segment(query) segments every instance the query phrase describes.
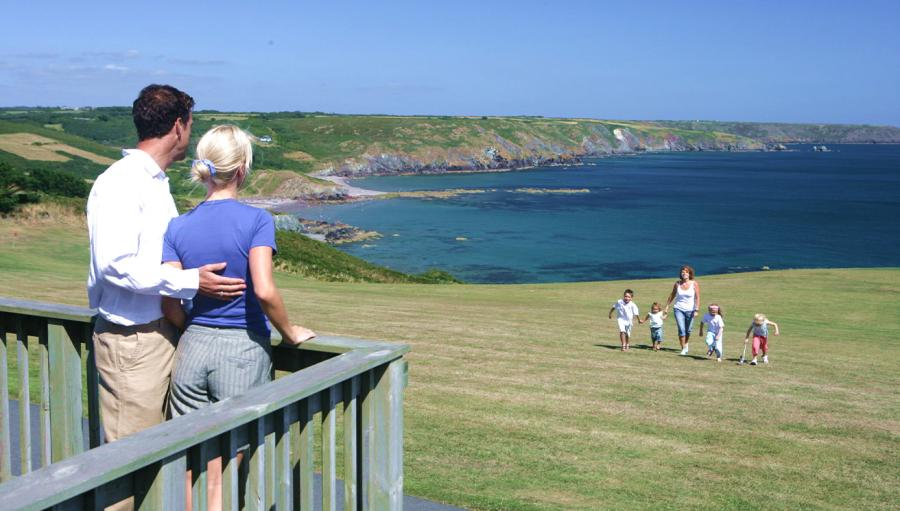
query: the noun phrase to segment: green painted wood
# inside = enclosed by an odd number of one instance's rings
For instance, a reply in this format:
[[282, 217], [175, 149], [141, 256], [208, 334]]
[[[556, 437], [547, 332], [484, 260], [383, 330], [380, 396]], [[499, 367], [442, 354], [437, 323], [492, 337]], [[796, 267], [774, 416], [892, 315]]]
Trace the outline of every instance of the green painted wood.
[[314, 507], [314, 416], [319, 407], [318, 395], [309, 397], [300, 403], [299, 421], [300, 425], [297, 444], [297, 450], [299, 454], [298, 466], [299, 474], [299, 483], [297, 487], [299, 491], [295, 498], [301, 511], [313, 511]]
[[52, 461], [57, 462], [83, 452], [82, 419], [82, 394], [81, 361], [77, 343], [70, 335], [70, 327], [52, 319], [48, 324], [48, 337], [50, 356], [50, 390], [51, 446]]
[[359, 391], [359, 377], [355, 377], [343, 384], [344, 470], [344, 511], [357, 511], [358, 507], [357, 499], [358, 495], [357, 489], [358, 485], [357, 473], [358, 469], [358, 464], [357, 405], [357, 398]]
[[56, 505], [51, 508], [54, 511], [81, 511], [85, 509], [85, 496], [78, 496]]
[[222, 441], [223, 466], [222, 483], [223, 497], [222, 495], [223, 510], [237, 511], [239, 507], [239, 503], [238, 450], [239, 446], [238, 439], [238, 429], [233, 429], [225, 435]]
[[83, 338], [85, 342], [87, 400], [88, 402], [88, 411], [89, 443], [90, 448], [98, 447], [101, 443], [101, 425], [99, 394], [100, 381], [95, 359], [93, 335], [93, 328], [92, 324], [86, 324], [83, 328]]
[[187, 498], [186, 475], [188, 459], [188, 453], [185, 451], [179, 454], [166, 459], [161, 470], [162, 476], [163, 489], [162, 499], [163, 505], [162, 509], [184, 509], [187, 502]]
[[4, 322], [0, 321], [0, 483], [7, 481], [12, 478], [11, 463], [11, 442], [9, 420], [10, 420], [9, 403], [8, 362], [7, 333], [4, 326]]
[[190, 450], [190, 462], [192, 482], [191, 494], [192, 508], [193, 511], [206, 511], [208, 507], [208, 464], [212, 456], [210, 456], [215, 440], [203, 442]]
[[95, 313], [94, 309], [50, 303], [0, 297], [0, 312], [6, 312], [15, 315], [33, 316], [51, 319], [75, 321], [86, 322], [90, 322]]
[[360, 376], [361, 387], [359, 417], [358, 421], [359, 463], [359, 471], [358, 502], [361, 509], [369, 510], [374, 509], [373, 494], [374, 480], [376, 468], [372, 465], [375, 458], [374, 447], [374, 403], [375, 399], [374, 390], [374, 384], [375, 370], [370, 370]]
[[289, 509], [300, 509], [302, 506], [301, 491], [301, 466], [302, 438], [301, 433], [303, 425], [307, 422], [306, 416], [307, 410], [302, 407], [302, 402], [290, 405], [289, 412], [292, 419], [289, 430], [291, 479], [291, 497], [292, 505]]
[[335, 511], [337, 507], [336, 498], [336, 414], [339, 387], [335, 386], [323, 391], [320, 398], [322, 403], [321, 425], [322, 467], [322, 511]]
[[[221, 434], [234, 430], [264, 415], [309, 397], [308, 406], [315, 410], [318, 392], [399, 357], [409, 349], [404, 345], [391, 345], [378, 350], [359, 350], [343, 354], [297, 373], [287, 376], [222, 403], [218, 403], [188, 415], [125, 438], [113, 444], [104, 445], [49, 467], [38, 470], [0, 486], [0, 502], [9, 503], [9, 509], [30, 506], [46, 508], [85, 492]], [[54, 382], [59, 376], [54, 370], [62, 355], [55, 350], [58, 345], [67, 346], [61, 340], [67, 341], [71, 348], [72, 342], [65, 337], [60, 325], [51, 324], [48, 333], [51, 358], [51, 409], [54, 413], [51, 425], [55, 433], [58, 422], [54, 402]], [[310, 481], [313, 473], [310, 469], [307, 473]], [[80, 407], [80, 399], [74, 401]], [[54, 458], [58, 454], [54, 446]]]
[[22, 319], [17, 317], [16, 328], [17, 368], [19, 388], [18, 396], [19, 414], [19, 446], [21, 475], [32, 471], [31, 446], [31, 400], [29, 382], [29, 374], [30, 364], [28, 348], [28, 341]]
[[138, 471], [135, 477], [135, 493], [134, 510], [141, 511], [172, 510], [184, 509], [186, 505], [186, 488], [185, 475], [187, 468], [187, 453], [179, 453]]
[[52, 462], [51, 453], [50, 396], [48, 335], [46, 320], [41, 327], [38, 340], [39, 358], [39, 372], [40, 388], [39, 421], [41, 447], [40, 452], [41, 466], [46, 467]]
[[295, 405], [290, 405], [275, 413], [276, 435], [277, 439], [275, 450], [275, 479], [274, 483], [275, 493], [275, 510], [290, 510], [294, 508], [293, 491], [294, 484], [291, 442], [292, 430], [299, 418], [299, 407]]
[[93, 505], [87, 508], [96, 511], [101, 511], [106, 509], [112, 505], [127, 500], [131, 500], [134, 493], [134, 475], [130, 474], [100, 486], [93, 493]]
[[249, 449], [250, 453], [247, 491], [244, 497], [245, 508], [250, 511], [261, 511], [265, 509], [265, 495], [266, 491], [265, 484], [265, 430], [264, 417], [261, 417], [249, 425]]
[[359, 390], [356, 433], [359, 446], [359, 468], [357, 472], [357, 479], [360, 483], [357, 487], [357, 506], [361, 509], [373, 509], [371, 500], [373, 481], [372, 461], [375, 455], [372, 440], [374, 425], [374, 409], [375, 397], [372, 391], [375, 385], [374, 380], [374, 371], [367, 371], [359, 376]]
[[[403, 501], [403, 451], [402, 447], [403, 429], [403, 407], [404, 361], [399, 359], [383, 367], [376, 369], [376, 385], [373, 392], [375, 396], [374, 405], [374, 443], [375, 458], [372, 460], [375, 473], [371, 497], [372, 509], [401, 510]], [[395, 444], [399, 441], [400, 445]]]
[[264, 464], [265, 502], [264, 509], [269, 510], [274, 506], [276, 498], [276, 476], [275, 472], [276, 468], [276, 446], [275, 415], [270, 413], [262, 418], [265, 427], [264, 446], [265, 457], [264, 458]]

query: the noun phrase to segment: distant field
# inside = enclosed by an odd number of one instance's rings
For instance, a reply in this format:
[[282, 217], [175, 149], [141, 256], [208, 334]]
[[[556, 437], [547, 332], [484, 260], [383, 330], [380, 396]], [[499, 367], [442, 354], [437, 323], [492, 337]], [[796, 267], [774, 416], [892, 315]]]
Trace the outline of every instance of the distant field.
[[[634, 288], [640, 308], [666, 297], [672, 279], [545, 285], [437, 285], [324, 283], [286, 275], [276, 276], [294, 319], [320, 332], [411, 343], [410, 372], [405, 404], [405, 490], [410, 494], [479, 510], [718, 509], [896, 509], [900, 491], [900, 269], [782, 271], [701, 277], [705, 301], [717, 301], [725, 311], [725, 364], [704, 359], [701, 341], [693, 339], [691, 357], [677, 357], [674, 319], [667, 320], [663, 353], [646, 351], [647, 327], [636, 328], [637, 350], [618, 352], [615, 325], [605, 315], [625, 287]], [[27, 224], [0, 223], [0, 269], [7, 295], [83, 305], [87, 252], [84, 228], [37, 219]], [[771, 366], [735, 366], [745, 328], [754, 312], [764, 312], [780, 324], [784, 335], [771, 338]]]
[[106, 165], [112, 164], [114, 160], [61, 143], [55, 140], [30, 133], [9, 133], [0, 135], [0, 150], [12, 153], [29, 160], [37, 160], [63, 162], [68, 161], [69, 157], [62, 153], [81, 157], [96, 163]]
[[252, 116], [251, 114], [238, 114], [216, 113], [196, 113], [195, 119], [212, 122], [231, 121], [239, 121], [246, 120]]

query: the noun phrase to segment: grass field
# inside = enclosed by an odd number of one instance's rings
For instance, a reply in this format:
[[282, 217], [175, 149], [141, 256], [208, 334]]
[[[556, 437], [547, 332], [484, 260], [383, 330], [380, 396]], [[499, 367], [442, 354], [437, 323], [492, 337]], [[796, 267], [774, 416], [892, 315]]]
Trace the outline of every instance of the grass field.
[[0, 135], [0, 150], [12, 153], [29, 160], [58, 161], [66, 161], [70, 159], [65, 153], [81, 157], [99, 164], [108, 165], [114, 163], [113, 159], [86, 151], [61, 143], [56, 140], [29, 133], [9, 133]]
[[[769, 272], [700, 277], [705, 301], [717, 301], [725, 310], [725, 364], [701, 359], [702, 343], [694, 339], [691, 358], [676, 356], [673, 318], [668, 319], [663, 353], [637, 348], [626, 354], [618, 351], [615, 324], [605, 315], [625, 287], [634, 288], [641, 310], [666, 297], [672, 279], [591, 283], [499, 286], [477, 285], [338, 284], [281, 275], [277, 279], [294, 318], [320, 332], [411, 343], [409, 386], [405, 404], [405, 492], [471, 509], [509, 510], [630, 509], [896, 509], [900, 496], [900, 268]], [[5, 295], [83, 305], [88, 246], [82, 229], [38, 219], [25, 223], [0, 222], [0, 269]], [[744, 332], [754, 312], [765, 312], [782, 327], [782, 335], [771, 339], [771, 365], [760, 367], [735, 366]], [[637, 328], [637, 344], [645, 344], [648, 332]]]

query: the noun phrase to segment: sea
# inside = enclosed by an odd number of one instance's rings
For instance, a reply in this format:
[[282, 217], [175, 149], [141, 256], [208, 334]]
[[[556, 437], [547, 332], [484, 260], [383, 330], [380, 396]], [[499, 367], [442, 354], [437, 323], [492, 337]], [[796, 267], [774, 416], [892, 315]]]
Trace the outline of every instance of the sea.
[[342, 245], [340, 249], [371, 262], [411, 274], [437, 267], [471, 283], [534, 283], [611, 280], [676, 276], [681, 264], [693, 265], [698, 275], [799, 268], [866, 267], [900, 267], [900, 145], [829, 145], [829, 152], [815, 152], [812, 145], [792, 145], [784, 152], [697, 152], [659, 153], [586, 159], [579, 165], [539, 167], [521, 171], [380, 177], [352, 180], [353, 186], [382, 191], [461, 190], [472, 191], [441, 199], [405, 198], [366, 201], [306, 208], [296, 213], [305, 218], [338, 221], [381, 233], [381, 239]]

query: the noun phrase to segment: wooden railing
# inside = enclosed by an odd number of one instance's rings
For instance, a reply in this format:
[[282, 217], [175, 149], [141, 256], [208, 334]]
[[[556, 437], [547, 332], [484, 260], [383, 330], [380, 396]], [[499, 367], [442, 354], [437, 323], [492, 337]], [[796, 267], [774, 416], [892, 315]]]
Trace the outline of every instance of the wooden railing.
[[[324, 336], [297, 347], [274, 346], [273, 361], [279, 378], [263, 386], [109, 444], [102, 444], [98, 395], [99, 380], [91, 351], [92, 309], [0, 298], [0, 501], [4, 510], [33, 509], [100, 509], [133, 495], [135, 509], [183, 509], [187, 498], [186, 469], [192, 469], [192, 509], [207, 509], [207, 462], [222, 455], [222, 498], [225, 509], [312, 509], [317, 489], [323, 510], [338, 509], [338, 448], [342, 446], [343, 510], [401, 510], [403, 487], [403, 390], [406, 385], [407, 367], [403, 357], [409, 346]], [[14, 353], [7, 334], [14, 334], [16, 375], [18, 384], [20, 474], [12, 474], [9, 401], [10, 370], [7, 360]], [[87, 396], [89, 450], [83, 447], [83, 393]], [[39, 434], [33, 435], [31, 425], [31, 402], [39, 402]], [[33, 442], [40, 442], [40, 467], [32, 467], [31, 452]], [[39, 389], [31, 390], [28, 374], [37, 364]], [[250, 442], [242, 463], [238, 454], [246, 437]], [[322, 437], [319, 457], [315, 447], [315, 428]], [[338, 414], [341, 418], [342, 440], [337, 435]], [[321, 486], [317, 488], [315, 473], [321, 471]]]

